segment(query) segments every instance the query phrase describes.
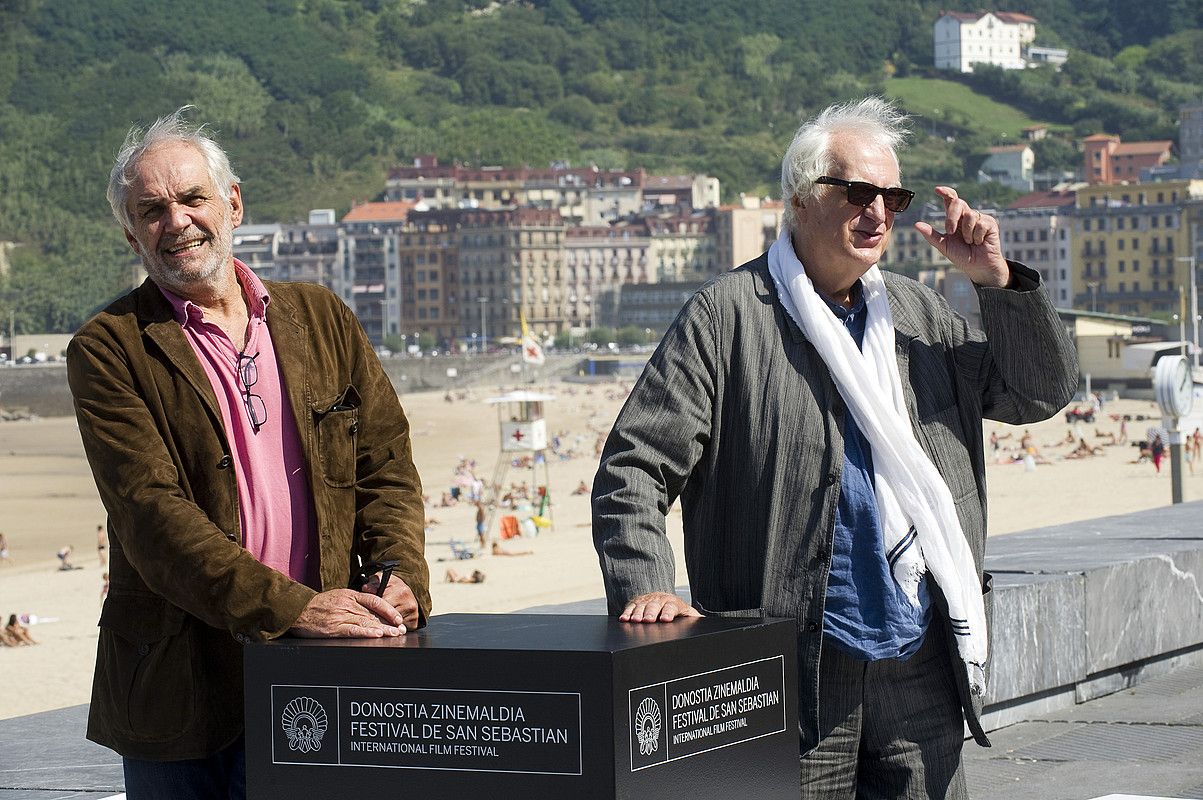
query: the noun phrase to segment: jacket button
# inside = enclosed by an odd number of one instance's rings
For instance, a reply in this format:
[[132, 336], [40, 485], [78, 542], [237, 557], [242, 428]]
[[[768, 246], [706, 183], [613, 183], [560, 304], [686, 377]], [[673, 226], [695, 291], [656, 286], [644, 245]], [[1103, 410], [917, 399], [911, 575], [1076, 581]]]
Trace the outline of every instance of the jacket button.
[[148, 644], [143, 643], [139, 647], [138, 651], [140, 656], [144, 656], [148, 654], [150, 649]]
[[232, 463], [232, 459], [230, 455], [226, 454], [219, 461], [216, 465], [218, 469], [228, 469]]
[[353, 422], [349, 427], [349, 434], [352, 436], [356, 435], [358, 428], [358, 422]]
[[837, 483], [838, 479], [835, 473], [830, 473], [826, 479], [826, 486], [833, 486]]
[[818, 631], [819, 627], [818, 623], [812, 620], [806, 623], [806, 631], [813, 633]]
[[237, 540], [237, 536], [232, 533], [228, 533], [227, 532], [226, 537], [229, 541], [236, 542]]

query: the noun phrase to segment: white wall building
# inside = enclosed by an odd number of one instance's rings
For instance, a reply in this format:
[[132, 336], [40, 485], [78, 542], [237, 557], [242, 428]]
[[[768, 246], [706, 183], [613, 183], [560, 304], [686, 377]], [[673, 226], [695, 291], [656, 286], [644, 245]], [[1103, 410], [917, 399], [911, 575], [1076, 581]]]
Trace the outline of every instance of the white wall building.
[[1022, 192], [1029, 193], [1033, 191], [1035, 158], [1032, 148], [1025, 144], [990, 147], [989, 154], [980, 167], [978, 176], [979, 182], [998, 182]]
[[970, 13], [944, 11], [934, 24], [934, 63], [937, 68], [972, 73], [974, 63], [986, 63], [1009, 69], [1021, 69], [1025, 67], [1024, 49], [1035, 37], [1035, 19], [1024, 14], [1009, 12], [982, 12]]

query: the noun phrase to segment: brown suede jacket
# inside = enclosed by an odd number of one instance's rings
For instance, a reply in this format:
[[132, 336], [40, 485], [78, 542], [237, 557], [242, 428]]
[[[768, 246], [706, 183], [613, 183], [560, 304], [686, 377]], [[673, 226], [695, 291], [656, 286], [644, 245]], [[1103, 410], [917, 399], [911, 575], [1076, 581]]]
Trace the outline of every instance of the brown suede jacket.
[[[132, 758], [170, 760], [208, 756], [235, 740], [243, 728], [242, 644], [282, 636], [316, 592], [259, 562], [242, 547], [235, 473], [215, 394], [161, 291], [149, 280], [84, 324], [68, 348], [68, 373], [83, 443], [109, 520], [111, 589], [103, 608], [87, 737]], [[409, 426], [395, 391], [352, 312], [333, 293], [312, 284], [268, 282], [271, 304], [267, 319], [288, 398], [298, 424], [316, 514], [322, 590], [347, 587], [357, 554], [365, 561], [399, 559], [395, 574], [415, 591], [423, 625], [430, 611], [428, 568], [424, 558], [424, 513], [419, 476], [412, 462]]]

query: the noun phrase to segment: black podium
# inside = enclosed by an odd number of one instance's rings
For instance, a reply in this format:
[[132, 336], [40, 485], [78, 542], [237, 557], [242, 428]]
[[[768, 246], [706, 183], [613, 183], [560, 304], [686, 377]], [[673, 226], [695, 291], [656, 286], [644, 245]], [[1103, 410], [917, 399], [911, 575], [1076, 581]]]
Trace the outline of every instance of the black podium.
[[701, 618], [665, 624], [628, 624], [603, 616], [453, 614], [434, 617], [428, 627], [397, 640], [281, 640], [245, 648], [247, 789], [249, 797], [318, 799], [356, 797], [568, 799], [637, 798], [709, 798], [754, 797], [761, 800], [798, 797], [798, 769], [795, 622], [782, 620]]

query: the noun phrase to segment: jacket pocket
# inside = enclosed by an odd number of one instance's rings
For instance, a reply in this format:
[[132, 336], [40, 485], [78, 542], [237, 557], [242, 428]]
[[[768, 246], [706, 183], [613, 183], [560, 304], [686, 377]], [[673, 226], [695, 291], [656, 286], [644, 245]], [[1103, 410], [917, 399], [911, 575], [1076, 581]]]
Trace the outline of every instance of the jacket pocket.
[[94, 701], [101, 702], [104, 715], [114, 729], [133, 739], [150, 742], [176, 738], [192, 725], [196, 708], [193, 637], [184, 612], [156, 595], [109, 594], [101, 614], [98, 659], [102, 667], [98, 672]]
[[354, 386], [348, 385], [342, 392], [332, 397], [322, 399], [312, 404], [317, 450], [325, 482], [332, 487], [345, 488], [354, 485], [356, 472], [355, 467], [356, 448], [361, 400]]
[[954, 500], [959, 502], [977, 494], [977, 487], [973, 465], [969, 457], [961, 427], [959, 409], [954, 405], [920, 420], [919, 427], [922, 444], [927, 445], [923, 448], [946, 482]]

